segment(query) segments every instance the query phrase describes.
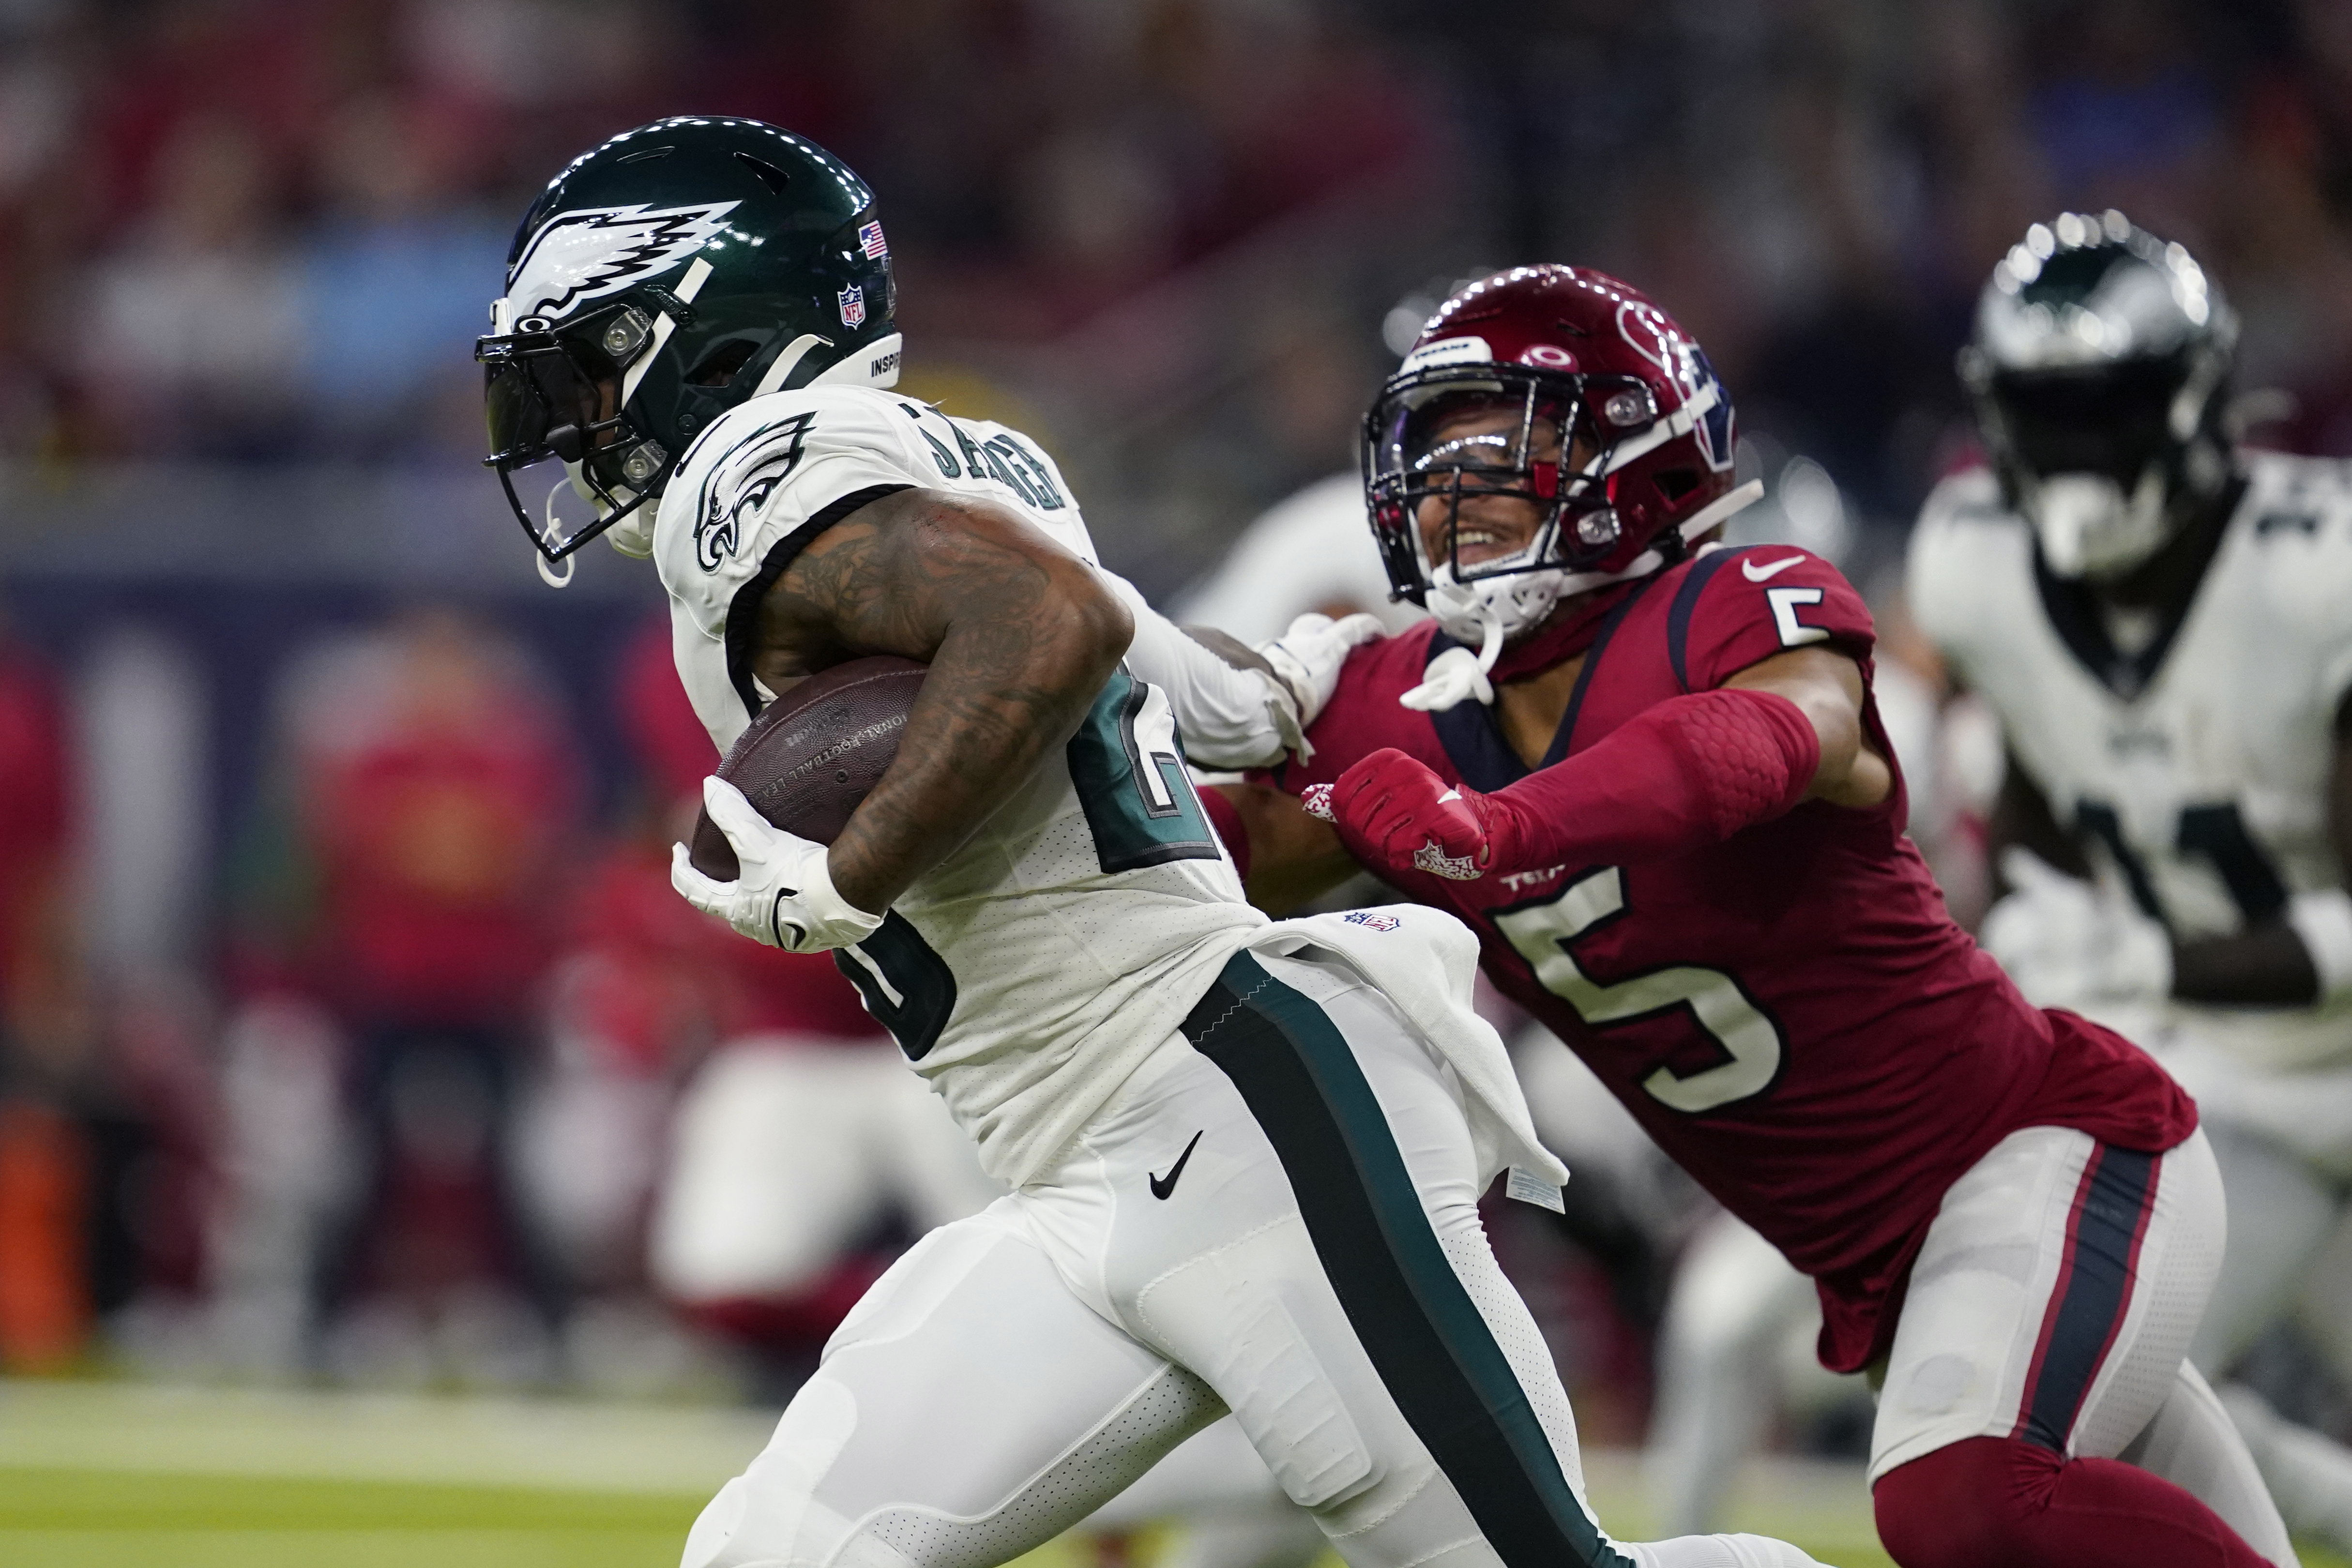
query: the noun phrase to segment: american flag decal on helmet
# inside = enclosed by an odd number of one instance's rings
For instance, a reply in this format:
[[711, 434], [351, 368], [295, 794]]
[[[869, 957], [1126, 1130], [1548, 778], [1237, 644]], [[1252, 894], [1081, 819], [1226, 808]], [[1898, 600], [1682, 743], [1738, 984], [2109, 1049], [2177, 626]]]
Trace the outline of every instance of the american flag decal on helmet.
[[857, 231], [857, 239], [864, 255], [869, 258], [878, 258], [887, 255], [888, 248], [882, 226], [877, 220], [862, 225]]

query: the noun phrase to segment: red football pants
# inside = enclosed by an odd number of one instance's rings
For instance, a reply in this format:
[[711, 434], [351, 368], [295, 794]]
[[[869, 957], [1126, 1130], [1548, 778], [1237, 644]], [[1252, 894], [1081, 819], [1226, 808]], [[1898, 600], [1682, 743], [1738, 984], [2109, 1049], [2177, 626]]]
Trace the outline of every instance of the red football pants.
[[1881, 1542], [1902, 1568], [2269, 1568], [2269, 1564], [2209, 1509], [2181, 1488], [2118, 1459], [2069, 1459], [2022, 1438], [1976, 1437], [1948, 1446], [1886, 1473], [1873, 1490]]

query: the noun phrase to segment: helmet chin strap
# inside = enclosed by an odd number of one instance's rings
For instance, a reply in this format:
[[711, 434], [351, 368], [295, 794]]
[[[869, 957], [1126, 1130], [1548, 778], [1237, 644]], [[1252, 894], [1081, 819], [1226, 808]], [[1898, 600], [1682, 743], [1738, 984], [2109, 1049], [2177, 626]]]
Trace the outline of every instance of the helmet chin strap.
[[[560, 590], [569, 586], [576, 573], [577, 554], [564, 556], [562, 575], [558, 575], [542, 552], [534, 551], [533, 559], [542, 581], [551, 587]], [[544, 522], [542, 537], [552, 539], [558, 524], [554, 512], [555, 497], [565, 488], [575, 483], [568, 473], [566, 478], [555, 481], [548, 492], [543, 511]]]
[[[1482, 647], [1475, 657], [1463, 645], [1447, 648], [1425, 666], [1423, 682], [1400, 696], [1401, 705], [1421, 710], [1447, 710], [1474, 697], [1485, 705], [1494, 701], [1491, 674], [1511, 636], [1535, 630], [1560, 602], [1590, 591], [1656, 573], [1665, 563], [1664, 553], [1653, 548], [1616, 573], [1557, 574], [1554, 590], [1537, 616], [1527, 626], [1514, 626], [1507, 623], [1500, 604], [1514, 596], [1504, 575], [1480, 581], [1484, 585], [1452, 583], [1450, 566], [1432, 571], [1435, 595], [1461, 595], [1472, 601], [1458, 607], [1476, 616]], [[1763, 496], [1762, 481], [1750, 481], [1727, 493], [1677, 526], [1677, 535], [1686, 546]], [[1440, 610], [1441, 625], [1451, 618]]]
[[1478, 658], [1481, 672], [1491, 672], [1500, 657], [1507, 640], [1506, 631], [1501, 616], [1494, 609], [1490, 601], [1481, 604], [1482, 644]]
[[[1679, 524], [1675, 531], [1685, 547], [1762, 498], [1765, 489], [1762, 480], [1752, 480], [1723, 495]], [[1597, 588], [1651, 574], [1665, 564], [1664, 553], [1654, 548], [1644, 552], [1619, 572], [1572, 574], [1563, 579], [1559, 595], [1563, 599]]]

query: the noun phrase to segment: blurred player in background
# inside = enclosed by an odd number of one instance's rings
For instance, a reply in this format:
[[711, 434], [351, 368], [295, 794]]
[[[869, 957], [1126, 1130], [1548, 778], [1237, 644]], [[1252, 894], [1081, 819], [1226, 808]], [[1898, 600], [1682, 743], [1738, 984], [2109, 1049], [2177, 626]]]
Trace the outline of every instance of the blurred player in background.
[[676, 850], [679, 890], [747, 935], [795, 952], [833, 952], [1013, 1194], [924, 1239], [860, 1301], [752, 1466], [719, 1493], [688, 1540], [688, 1565], [880, 1559], [947, 1564], [1005, 1561], [1076, 1521], [1228, 1408], [1287, 1492], [1361, 1563], [1796, 1564], [1801, 1552], [1743, 1537], [1628, 1548], [1608, 1541], [1582, 1500], [1572, 1421], [1540, 1339], [1477, 1230], [1475, 1198], [1507, 1164], [1538, 1198], [1566, 1173], [1537, 1143], [1496, 1039], [1466, 1008], [1472, 953], [1459, 926], [1409, 911], [1274, 927], [1250, 907], [1182, 769], [1187, 741], [1213, 763], [1266, 763], [1298, 740], [1359, 627], [1324, 626], [1264, 652], [1210, 652], [1099, 569], [1059, 471], [1024, 437], [899, 398], [888, 247], [866, 186], [822, 148], [755, 121], [688, 118], [640, 127], [572, 162], [526, 214], [480, 354], [500, 480], [551, 459], [594, 510], [586, 522], [515, 507], [549, 563], [602, 532], [660, 565], [681, 678], [715, 743], [730, 745], [777, 691], [850, 657], [889, 652], [929, 664], [893, 763], [828, 848], [767, 825], [731, 785], [710, 780], [704, 802], [741, 862], [736, 879], [716, 882]]
[[65, 705], [52, 672], [0, 626], [0, 1365], [16, 1373], [50, 1371], [68, 1364], [81, 1350], [95, 1310], [89, 1261], [100, 1250], [86, 1230], [83, 1215], [101, 1212], [89, 1190], [92, 1160], [89, 1137], [74, 1115], [93, 1075], [93, 1036], [70, 905], [68, 852], [74, 766]]
[[[561, 932], [560, 910], [544, 891], [578, 847], [577, 760], [561, 708], [516, 646], [449, 609], [424, 609], [388, 626], [323, 645], [288, 674], [278, 715], [290, 808], [270, 815], [275, 841], [256, 847], [256, 991], [310, 999], [331, 1016], [349, 1050], [341, 1070], [361, 1165], [342, 1193], [322, 1195], [333, 1209], [317, 1261], [317, 1309], [332, 1321], [326, 1351], [347, 1372], [381, 1357], [414, 1354], [394, 1342], [450, 1329], [459, 1342], [513, 1341], [517, 1355], [543, 1361], [545, 1334], [562, 1316], [562, 1289], [517, 1187], [512, 1135], [536, 1032], [539, 988]], [[536, 1323], [522, 1322], [516, 1299], [528, 1300]]]
[[[1928, 500], [1911, 547], [1911, 597], [1959, 680], [1999, 711], [2009, 752], [1992, 839], [2011, 890], [1985, 921], [1983, 941], [2031, 998], [2113, 1019], [2153, 1047], [2198, 1100], [2228, 1184], [2230, 1237], [2220, 1282], [2191, 1355], [2222, 1373], [2266, 1328], [2300, 1313], [2340, 1377], [2352, 1379], [2346, 1193], [2352, 1156], [2352, 481], [2345, 463], [2239, 449], [2227, 419], [2236, 321], [2221, 291], [2190, 257], [2111, 212], [2035, 224], [1992, 272], [1961, 365], [1990, 463], [1947, 479]], [[2289, 1523], [2352, 1551], [2352, 1453], [2279, 1419], [2242, 1387], [2224, 1393]]]
[[2035, 1010], [1951, 920], [1904, 826], [1905, 790], [1869, 693], [1874, 627], [1856, 594], [1828, 563], [1795, 547], [1698, 548], [1755, 490], [1734, 485], [1732, 406], [1698, 345], [1637, 290], [1590, 270], [1541, 266], [1486, 279], [1442, 306], [1366, 422], [1374, 527], [1398, 588], [1427, 599], [1437, 625], [1356, 650], [1311, 737], [1316, 755], [1234, 798], [1250, 828], [1252, 889], [1271, 902], [1304, 895], [1361, 859], [1411, 894], [1475, 921], [1496, 984], [1572, 1044], [1669, 1154], [1818, 1283], [1823, 1364], [1884, 1378], [1869, 1471], [1881, 1537], [1905, 1567], [2291, 1563], [2287, 1535], [2230, 1422], [2184, 1357], [2221, 1258], [2221, 1183], [2187, 1095], [2127, 1041], [2069, 1016]]

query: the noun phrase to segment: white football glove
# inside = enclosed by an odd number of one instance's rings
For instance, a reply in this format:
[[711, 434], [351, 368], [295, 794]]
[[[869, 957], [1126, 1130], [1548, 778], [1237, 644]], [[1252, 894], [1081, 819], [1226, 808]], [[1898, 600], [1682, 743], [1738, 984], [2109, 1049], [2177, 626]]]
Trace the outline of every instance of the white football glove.
[[1304, 735], [1335, 691], [1342, 668], [1351, 649], [1379, 638], [1384, 632], [1378, 618], [1367, 613], [1352, 614], [1338, 620], [1316, 612], [1297, 616], [1281, 637], [1255, 650], [1273, 668], [1278, 679], [1272, 706], [1285, 743], [1304, 763], [1314, 752]]
[[737, 879], [721, 883], [691, 866], [687, 845], [674, 844], [672, 879], [674, 888], [698, 910], [723, 919], [740, 933], [763, 943], [794, 952], [815, 952], [848, 946], [862, 941], [882, 924], [884, 917], [854, 907], [835, 890], [829, 875], [827, 847], [768, 824], [734, 784], [712, 775], [704, 781], [705, 809], [734, 849], [741, 868]]
[[2170, 938], [2165, 929], [2124, 898], [2058, 871], [2027, 850], [2014, 846], [2002, 853], [2000, 870], [2014, 889], [1991, 907], [1979, 929], [1979, 943], [2000, 963], [2030, 1002], [2039, 1006], [2086, 1007], [2102, 1004], [2160, 1000], [2170, 994], [2173, 975]]

